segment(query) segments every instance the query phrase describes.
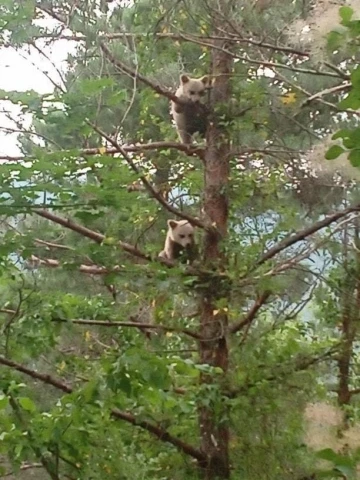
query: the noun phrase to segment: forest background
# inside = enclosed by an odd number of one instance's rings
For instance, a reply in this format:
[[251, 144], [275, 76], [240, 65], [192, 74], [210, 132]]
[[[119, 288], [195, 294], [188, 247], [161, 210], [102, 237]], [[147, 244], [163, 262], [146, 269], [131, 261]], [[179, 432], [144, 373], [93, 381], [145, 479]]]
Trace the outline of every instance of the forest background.
[[[0, 372], [0, 478], [75, 479], [275, 479], [356, 478], [360, 456], [359, 397], [360, 243], [359, 233], [360, 89], [359, 47], [360, 31], [360, 1], [338, 2], [323, 1], [145, 0], [131, 2], [28, 0], [2, 0], [0, 7], [1, 52], [10, 57], [21, 56], [47, 80], [48, 89], [15, 90], [3, 67], [6, 88], [0, 91], [2, 144], [0, 170]], [[195, 77], [211, 74], [215, 83], [206, 100], [212, 112], [205, 141], [197, 136], [191, 148], [179, 143], [168, 109], [183, 72]], [[169, 218], [187, 219], [195, 225], [200, 257], [191, 265], [159, 260]], [[64, 63], [53, 53], [69, 52]], [[6, 151], [16, 140], [19, 152]]]

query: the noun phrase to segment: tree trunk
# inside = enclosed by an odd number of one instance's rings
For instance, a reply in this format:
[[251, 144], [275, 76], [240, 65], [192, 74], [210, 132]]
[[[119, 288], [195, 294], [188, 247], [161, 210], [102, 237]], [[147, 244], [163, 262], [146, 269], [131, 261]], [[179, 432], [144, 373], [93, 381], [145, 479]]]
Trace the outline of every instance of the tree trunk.
[[[342, 293], [342, 308], [341, 331], [341, 343], [338, 358], [338, 377], [339, 381], [337, 394], [338, 404], [344, 413], [344, 417], [343, 424], [338, 432], [339, 437], [348, 427], [349, 413], [345, 407], [349, 405], [351, 401], [350, 376], [351, 363], [353, 356], [353, 345], [356, 335], [356, 326], [359, 321], [360, 293], [359, 277], [360, 271], [360, 258], [358, 252], [355, 259], [356, 265], [355, 274], [349, 270], [348, 255], [348, 233], [346, 229], [345, 233], [344, 246], [345, 259], [344, 260], [345, 280]], [[356, 225], [354, 237], [354, 242], [357, 248], [359, 248], [359, 237], [358, 226]]]
[[[201, 317], [201, 337], [205, 340], [200, 343], [200, 358], [202, 363], [221, 368], [224, 372], [220, 384], [224, 386], [228, 365], [227, 329], [228, 321], [226, 310], [220, 311], [216, 301], [227, 297], [227, 291], [223, 286], [220, 274], [226, 264], [226, 259], [221, 251], [220, 242], [227, 234], [228, 206], [229, 156], [229, 141], [214, 122], [210, 124], [207, 133], [207, 147], [205, 155], [205, 161], [204, 174], [205, 178], [204, 209], [208, 219], [216, 226], [218, 233], [206, 232], [204, 240], [204, 265], [215, 273], [202, 292], [200, 301]], [[224, 479], [230, 478], [229, 454], [229, 436], [226, 406], [216, 413], [211, 406], [201, 406], [199, 412], [201, 443], [201, 449], [207, 457], [207, 461], [203, 468], [203, 476], [205, 480]], [[217, 105], [229, 101], [230, 95], [229, 80], [232, 64], [232, 60], [229, 56], [217, 49], [213, 49], [212, 54], [213, 73], [217, 75], [212, 95], [212, 104]], [[212, 383], [219, 380], [210, 375], [202, 374], [201, 381], [203, 385]]]
[[353, 321], [349, 312], [345, 311], [342, 318], [342, 334], [341, 347], [338, 360], [339, 377], [338, 400], [339, 407], [344, 407], [350, 403], [351, 396], [349, 387], [350, 367], [350, 363], [352, 356], [352, 347], [354, 336], [352, 322]]

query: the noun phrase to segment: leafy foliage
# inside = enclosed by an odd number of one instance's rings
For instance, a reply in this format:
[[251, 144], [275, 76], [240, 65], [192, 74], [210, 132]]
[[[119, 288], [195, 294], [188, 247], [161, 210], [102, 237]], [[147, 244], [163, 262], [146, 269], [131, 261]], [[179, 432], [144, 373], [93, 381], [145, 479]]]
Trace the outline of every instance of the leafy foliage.
[[[5, 476], [11, 469], [20, 480], [36, 464], [44, 478], [108, 479], [213, 479], [218, 474], [210, 472], [199, 411], [212, 412], [215, 435], [226, 428], [232, 479], [293, 479], [312, 472], [319, 459], [332, 462], [332, 471], [352, 476], [358, 457], [324, 450], [316, 455], [302, 444], [305, 428], [302, 414], [308, 402], [334, 396], [333, 379], [339, 371], [338, 353], [356, 359], [357, 329], [351, 325], [350, 353], [341, 348], [345, 332], [336, 326], [344, 321], [343, 292], [346, 285], [352, 323], [357, 320], [357, 224], [346, 210], [338, 223], [325, 221], [318, 209], [339, 207], [337, 196], [322, 198], [322, 192], [332, 193], [336, 182], [310, 184], [312, 177], [303, 161], [306, 152], [336, 125], [335, 138], [343, 142], [327, 150], [326, 159], [334, 160], [346, 151], [353, 166], [358, 166], [359, 138], [353, 119], [338, 112], [337, 100], [344, 109], [357, 109], [359, 69], [350, 53], [356, 43], [358, 25], [347, 6], [339, 10], [345, 34], [330, 34], [327, 67], [319, 66], [316, 58], [292, 45], [288, 25], [309, 12], [311, 2], [258, 2], [255, 8], [247, 2], [222, 2], [220, 11], [216, 2], [135, 1], [129, 4], [90, 1], [54, 2], [2, 2], [0, 9], [0, 33], [3, 44], [22, 52], [49, 54], [49, 45], [76, 43], [63, 71], [43, 70], [55, 88], [44, 95], [34, 91], [0, 91], [0, 99], [11, 107], [5, 132], [16, 133], [21, 159], [6, 155], [0, 165], [0, 313], [0, 458]], [[176, 143], [176, 133], [169, 116], [169, 93], [174, 91], [183, 70], [197, 77], [209, 72], [228, 85], [229, 97], [214, 104], [214, 123], [221, 133], [218, 145], [230, 146], [228, 183], [216, 191], [229, 207], [227, 235], [219, 241], [218, 264], [207, 259], [207, 229], [196, 229], [199, 257], [191, 266], [157, 260], [166, 236], [166, 222], [173, 208], [202, 224], [212, 199], [205, 171], [207, 142], [198, 138], [192, 151]], [[215, 325], [224, 325], [220, 337], [203, 339], [204, 303]], [[224, 343], [229, 351], [228, 371], [211, 361]], [[358, 195], [356, 187], [341, 187], [341, 202], [348, 204]], [[233, 57], [230, 73], [218, 72], [220, 55]], [[347, 78], [346, 70], [350, 70], [351, 91], [337, 90]], [[347, 378], [347, 387], [355, 390], [356, 369]], [[352, 396], [352, 420], [357, 420], [356, 394]], [[214, 347], [210, 360], [203, 355], [207, 342]], [[333, 267], [342, 254], [344, 268]], [[346, 412], [351, 402], [337, 401]], [[301, 195], [307, 187], [315, 196]]]

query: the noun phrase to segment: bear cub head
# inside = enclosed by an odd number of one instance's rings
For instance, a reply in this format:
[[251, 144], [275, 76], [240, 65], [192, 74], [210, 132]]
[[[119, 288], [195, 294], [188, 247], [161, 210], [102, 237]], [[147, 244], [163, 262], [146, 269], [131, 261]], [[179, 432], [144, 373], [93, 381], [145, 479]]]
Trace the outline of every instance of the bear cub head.
[[179, 94], [190, 101], [194, 103], [199, 103], [206, 92], [211, 86], [211, 81], [209, 76], [204, 76], [198, 79], [190, 77], [184, 74], [180, 76], [180, 84], [179, 91], [176, 93]]
[[168, 220], [169, 234], [171, 240], [186, 249], [190, 247], [194, 244], [194, 227], [186, 220], [174, 221], [176, 220]]

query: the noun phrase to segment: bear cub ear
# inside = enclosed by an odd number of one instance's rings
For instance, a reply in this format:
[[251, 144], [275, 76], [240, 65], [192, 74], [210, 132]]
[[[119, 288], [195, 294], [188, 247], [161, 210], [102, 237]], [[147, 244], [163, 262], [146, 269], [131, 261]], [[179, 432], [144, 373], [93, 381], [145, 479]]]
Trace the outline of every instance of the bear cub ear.
[[175, 229], [177, 227], [178, 223], [177, 221], [173, 220], [172, 221], [171, 219], [167, 221], [168, 227], [172, 229]]
[[209, 84], [210, 86], [210, 77], [207, 75], [204, 76], [199, 79], [204, 85], [208, 85]]
[[181, 84], [185, 84], [189, 82], [190, 80], [190, 78], [186, 75], [184, 74], [180, 76], [180, 80]]

